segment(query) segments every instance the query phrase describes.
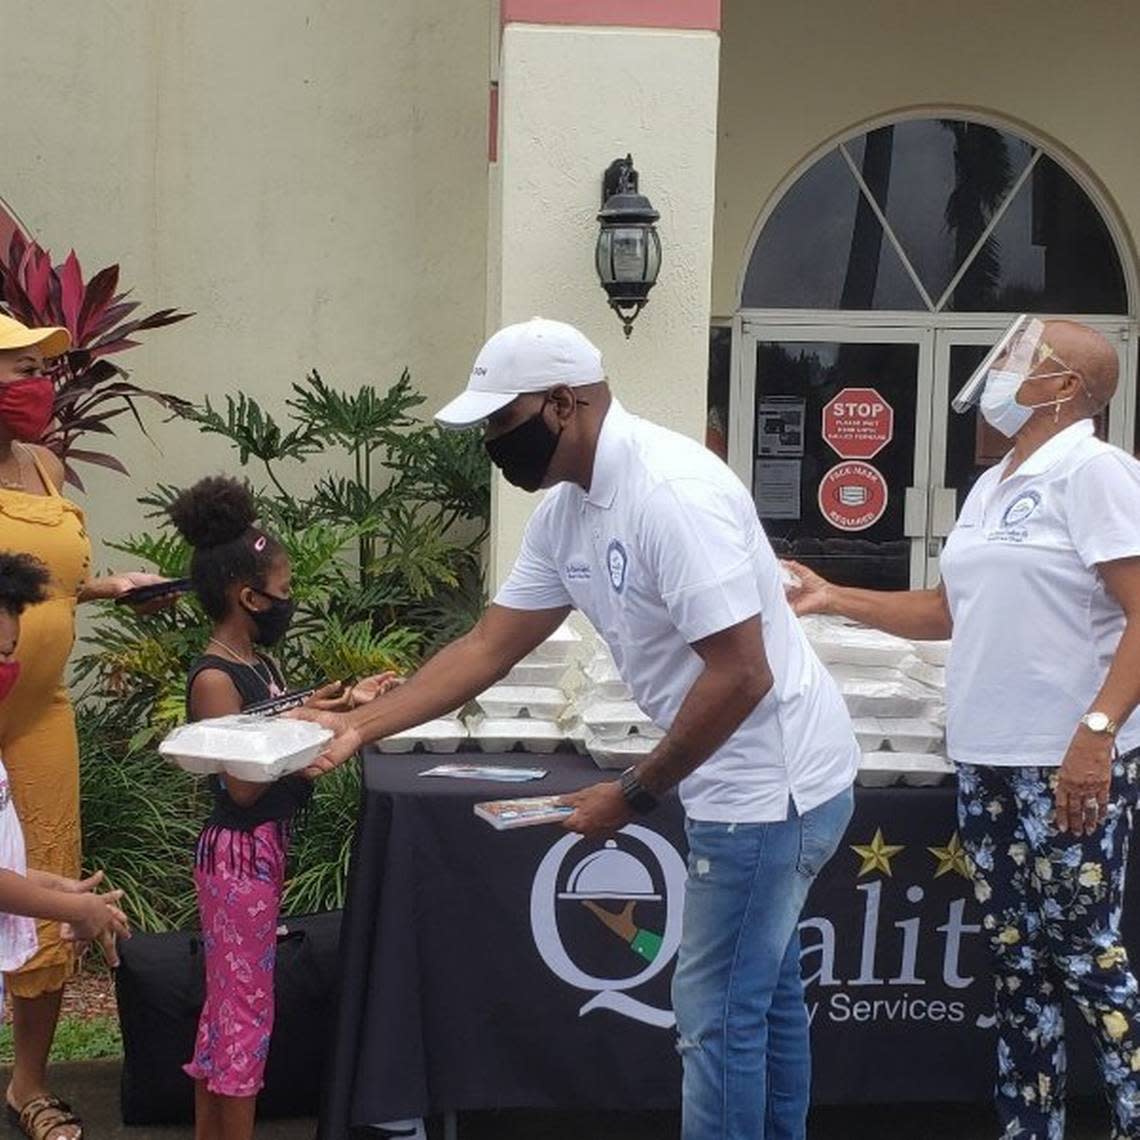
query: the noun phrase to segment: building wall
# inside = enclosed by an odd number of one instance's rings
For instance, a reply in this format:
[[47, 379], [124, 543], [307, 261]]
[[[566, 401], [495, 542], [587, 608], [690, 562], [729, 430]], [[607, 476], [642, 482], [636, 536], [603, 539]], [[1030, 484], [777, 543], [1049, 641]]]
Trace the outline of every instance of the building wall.
[[[715, 161], [718, 39], [714, 31], [641, 28], [563, 27], [514, 24], [504, 30], [501, 65], [502, 110], [497, 215], [499, 277], [495, 293], [500, 325], [540, 315], [566, 320], [579, 326], [601, 349], [613, 391], [631, 410], [696, 437], [704, 430]], [[631, 152], [640, 175], [640, 188], [658, 210], [663, 256], [660, 277], [628, 340], [608, 305], [594, 266], [602, 176], [611, 161]], [[538, 501], [496, 480], [490, 570], [492, 585], [501, 582], [512, 565], [525, 523]]]
[[[140, 380], [194, 398], [243, 390], [280, 411], [291, 384], [315, 366], [334, 384], [389, 384], [406, 364], [427, 396], [426, 415], [463, 382], [485, 330], [487, 93], [492, 36], [499, 33], [492, 0], [241, 0], [101, 0], [96, 4], [73, 0], [1, 0], [3, 109], [0, 194], [41, 242], [60, 256], [74, 245], [89, 271], [114, 260], [143, 304], [194, 310], [193, 320], [155, 333], [122, 360]], [[97, 536], [113, 538], [142, 523], [133, 498], [159, 479], [178, 483], [234, 464], [221, 443], [151, 417], [153, 443], [126, 424], [118, 448], [133, 478], [93, 472], [84, 501]]]
[[826, 142], [871, 119], [911, 108], [967, 108], [1025, 126], [1091, 176], [1124, 224], [1132, 258], [1140, 228], [1140, 150], [1134, 144], [1136, 112], [1140, 107], [1140, 11], [1131, 0], [1104, 0], [1083, 4], [1042, 3], [1038, 0], [967, 0], [940, 5], [902, 0], [878, 0], [873, 4], [828, 0], [797, 3], [724, 0], [713, 282], [713, 315], [727, 316], [736, 310], [739, 278], [756, 220], [790, 174]]

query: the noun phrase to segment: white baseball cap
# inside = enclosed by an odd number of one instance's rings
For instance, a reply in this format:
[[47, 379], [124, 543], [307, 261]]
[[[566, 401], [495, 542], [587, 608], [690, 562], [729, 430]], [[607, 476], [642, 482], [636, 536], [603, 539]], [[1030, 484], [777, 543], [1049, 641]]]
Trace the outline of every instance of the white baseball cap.
[[559, 385], [574, 387], [597, 383], [605, 379], [600, 350], [577, 329], [567, 323], [536, 317], [528, 321], [503, 327], [488, 340], [476, 358], [465, 391], [437, 412], [434, 418], [441, 427], [455, 429], [468, 428], [486, 419], [521, 394], [547, 391]]

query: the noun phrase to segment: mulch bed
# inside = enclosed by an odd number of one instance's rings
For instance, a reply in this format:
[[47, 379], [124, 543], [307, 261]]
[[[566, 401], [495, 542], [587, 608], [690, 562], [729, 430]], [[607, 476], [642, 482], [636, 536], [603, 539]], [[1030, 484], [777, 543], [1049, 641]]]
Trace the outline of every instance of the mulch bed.
[[[64, 992], [62, 1016], [88, 1021], [104, 1017], [118, 1019], [113, 977], [108, 969], [85, 963], [78, 976], [70, 982]], [[10, 1003], [5, 1001], [4, 1022], [10, 1021]]]

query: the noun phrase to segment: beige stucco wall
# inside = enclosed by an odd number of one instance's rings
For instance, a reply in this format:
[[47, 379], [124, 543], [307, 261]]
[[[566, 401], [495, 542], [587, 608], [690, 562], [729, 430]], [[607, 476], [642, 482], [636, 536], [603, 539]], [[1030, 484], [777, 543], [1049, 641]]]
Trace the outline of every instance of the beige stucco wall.
[[[485, 326], [487, 90], [492, 32], [492, 0], [337, 0], [160, 0], [1, 0], [3, 106], [0, 193], [42, 242], [60, 255], [75, 245], [88, 269], [119, 260], [125, 281], [146, 305], [175, 305], [198, 314], [180, 327], [156, 332], [122, 360], [143, 379], [192, 397], [245, 390], [279, 410], [292, 382], [316, 365], [327, 380], [346, 386], [366, 380], [386, 386], [406, 364], [434, 409], [464, 378]], [[153, 420], [153, 445], [127, 424], [119, 447], [134, 477], [93, 474], [85, 501], [97, 536], [112, 537], [140, 524], [133, 497], [157, 481], [183, 482], [232, 462], [219, 442]]]
[[[697, 437], [704, 432], [719, 43], [715, 33], [512, 25], [504, 30], [500, 58], [502, 102], [500, 168], [497, 172], [499, 233], [498, 324], [506, 324], [539, 314], [576, 323], [601, 348], [614, 391], [630, 409]], [[627, 341], [599, 285], [593, 261], [602, 173], [612, 160], [631, 151], [641, 178], [640, 187], [660, 212], [663, 265], [659, 280]], [[490, 579], [501, 582], [515, 555], [522, 528], [536, 500], [498, 482]]]
[[724, 0], [713, 297], [713, 313], [725, 317], [736, 309], [738, 281], [755, 221], [789, 174], [828, 141], [869, 120], [913, 107], [968, 108], [1028, 127], [1061, 154], [1070, 156], [1099, 186], [1125, 226], [1133, 251], [1140, 228], [1140, 150], [1134, 143], [1140, 105], [1140, 8], [1131, 0], [1099, 0], [1082, 4], [1043, 3], [1039, 0], [961, 0], [952, 4], [916, 3], [910, 0], [852, 3], [848, 0], [813, 0], [809, 3], [757, 3], [753, 0]]

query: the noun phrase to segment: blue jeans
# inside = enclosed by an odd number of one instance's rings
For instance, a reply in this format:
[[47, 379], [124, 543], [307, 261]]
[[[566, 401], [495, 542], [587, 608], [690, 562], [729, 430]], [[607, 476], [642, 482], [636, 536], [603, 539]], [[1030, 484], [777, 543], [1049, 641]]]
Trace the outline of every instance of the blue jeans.
[[853, 812], [853, 795], [850, 788], [800, 817], [791, 805], [785, 822], [732, 824], [687, 820], [689, 855], [682, 941], [672, 988], [683, 1066], [682, 1140], [804, 1140], [810, 1092], [809, 1028], [800, 968], [798, 922], [811, 882], [837, 848]]

